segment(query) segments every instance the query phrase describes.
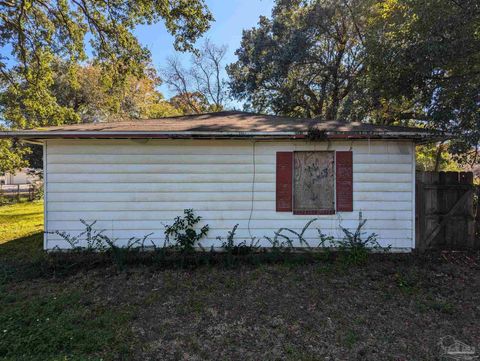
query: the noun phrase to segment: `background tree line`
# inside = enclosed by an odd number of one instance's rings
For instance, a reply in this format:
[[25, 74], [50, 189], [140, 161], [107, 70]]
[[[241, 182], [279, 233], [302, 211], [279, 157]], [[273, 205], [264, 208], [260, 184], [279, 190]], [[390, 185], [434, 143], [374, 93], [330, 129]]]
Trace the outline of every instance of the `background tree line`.
[[[454, 140], [437, 147], [425, 147], [421, 153], [430, 168], [445, 167], [451, 159], [475, 163], [480, 136], [480, 4], [475, 0], [277, 0], [270, 17], [262, 17], [254, 28], [244, 30], [241, 43], [236, 51], [237, 61], [225, 66], [226, 48], [206, 40], [194, 49], [194, 43], [208, 28], [213, 18], [203, 1], [131, 2], [86, 0], [66, 2], [60, 0], [49, 2], [0, 1], [0, 45], [12, 47], [11, 59], [0, 59], [0, 111], [6, 128], [27, 128], [68, 123], [150, 118], [219, 110], [240, 104], [247, 110], [307, 118], [412, 125], [445, 130], [454, 135]], [[154, 70], [148, 50], [141, 46], [131, 31], [136, 25], [163, 21], [174, 37], [177, 50], [193, 52], [190, 63], [186, 66], [177, 58], [169, 58], [165, 69]], [[8, 141], [0, 141], [0, 168], [6, 170], [18, 167], [26, 157], [28, 149]], [[174, 95], [167, 101], [157, 88], [163, 80]], [[88, 33], [94, 54], [88, 57], [84, 48]]]

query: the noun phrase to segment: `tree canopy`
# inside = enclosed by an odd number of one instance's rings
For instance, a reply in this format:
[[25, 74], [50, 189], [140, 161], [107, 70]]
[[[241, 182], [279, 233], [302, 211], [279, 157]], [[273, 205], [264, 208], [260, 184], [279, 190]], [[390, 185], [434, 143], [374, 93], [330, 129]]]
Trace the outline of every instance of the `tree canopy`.
[[178, 115], [179, 111], [163, 98], [163, 95], [156, 89], [162, 82], [153, 67], [147, 68], [143, 77], [137, 77], [131, 74], [121, 84], [114, 84], [110, 73], [105, 73], [99, 65], [89, 64], [82, 66], [77, 66], [75, 70], [75, 80], [72, 82], [72, 76], [67, 63], [58, 60], [54, 65], [54, 80], [52, 92], [60, 105], [73, 110], [81, 122], [115, 121], [125, 119], [142, 119], [173, 115]]
[[[165, 100], [162, 95], [157, 89], [160, 80], [153, 69], [149, 69], [147, 76], [140, 78], [130, 75], [122, 84], [113, 85], [108, 73], [103, 73], [101, 66], [90, 64], [76, 66], [74, 82], [72, 78], [71, 65], [57, 58], [52, 64], [52, 84], [49, 90], [60, 108], [68, 110], [69, 119], [63, 114], [59, 114], [59, 124], [70, 122], [100, 122], [117, 121], [125, 119], [143, 119], [184, 114], [184, 110], [174, 102]], [[28, 146], [9, 141], [0, 141], [4, 157], [0, 158], [0, 171], [11, 171], [27, 165], [26, 159], [31, 167], [41, 167], [42, 147]], [[25, 125], [32, 126], [29, 120], [31, 108], [22, 106], [22, 102], [18, 101], [16, 88], [9, 86], [0, 94], [0, 108], [5, 120], [6, 125], [10, 128], [20, 128]]]
[[[54, 81], [54, 63], [58, 57], [66, 62], [72, 87], [76, 86], [78, 65], [88, 59], [86, 45], [87, 39], [96, 65], [102, 68], [102, 74], [106, 74], [111, 85], [124, 83], [133, 77], [142, 79], [149, 67], [150, 55], [148, 49], [141, 45], [133, 34], [135, 26], [163, 21], [167, 29], [174, 37], [175, 48], [179, 50], [191, 50], [196, 39], [208, 29], [212, 17], [203, 0], [139, 1], [98, 1], [94, 0], [54, 1], [19, 1], [0, 1], [0, 46], [4, 49], [11, 48], [11, 58], [2, 57], [0, 64], [0, 77], [3, 87], [9, 87], [9, 107], [5, 108], [4, 117], [18, 127], [54, 125], [80, 120], [73, 109], [59, 103], [53, 93]], [[17, 107], [11, 106], [17, 102]]]
[[277, 0], [273, 9], [271, 18], [261, 17], [257, 26], [244, 31], [240, 47], [236, 52], [238, 60], [228, 66], [232, 95], [245, 102], [247, 108], [279, 114], [331, 120], [352, 120], [392, 124], [408, 124], [445, 130], [454, 134], [456, 140], [449, 144], [451, 151], [464, 155], [479, 148], [480, 136], [480, 3], [475, 0], [458, 1], [454, 0], [343, 0]]
[[258, 111], [264, 111], [293, 116], [314, 117], [329, 119], [336, 119], [340, 114], [350, 117], [355, 98], [352, 94], [357, 92], [358, 80], [364, 70], [364, 49], [362, 45], [362, 35], [365, 21], [361, 11], [361, 1], [329, 1], [277, 0], [272, 13], [272, 18], [261, 17], [256, 28], [244, 31], [240, 48], [236, 52], [238, 61], [228, 66], [228, 72], [231, 78], [231, 88], [234, 96], [247, 102], [247, 106]]
[[[480, 144], [480, 2], [472, 0], [276, 0], [270, 17], [261, 16], [256, 27], [244, 30], [240, 46], [236, 52], [238, 60], [227, 66], [231, 95], [254, 111], [327, 120], [363, 121], [385, 124], [404, 124], [441, 129], [454, 134], [454, 140], [438, 148], [435, 165], [441, 164], [446, 149], [456, 154], [455, 160], [475, 162]], [[59, 0], [8, 0], [0, 2], [0, 46], [5, 54], [0, 59], [0, 109], [3, 127], [25, 128], [81, 122], [108, 121], [130, 118], [138, 119], [219, 110], [225, 107], [228, 97], [223, 73], [226, 48], [207, 41], [198, 49], [193, 48], [195, 41], [206, 32], [213, 18], [202, 0], [135, 1]], [[174, 39], [174, 47], [179, 51], [193, 50], [191, 65], [185, 69], [178, 59], [172, 57], [161, 75], [175, 94], [168, 102], [157, 89], [161, 79], [152, 66], [149, 51], [139, 43], [133, 32], [137, 25], [163, 22]], [[12, 141], [1, 141], [0, 171], [22, 166], [29, 150]], [[425, 148], [425, 157], [429, 157], [433, 149]]]
[[[452, 151], [466, 158], [472, 150], [476, 153], [480, 140], [480, 3], [475, 0], [434, 0], [430, 1], [410, 0], [383, 0], [373, 6], [373, 12], [366, 38], [368, 87], [371, 94], [375, 95], [374, 100], [383, 102], [384, 108], [389, 110], [386, 115], [378, 114], [380, 119], [387, 117], [394, 120], [413, 120], [434, 128], [441, 129], [454, 134], [455, 140], [450, 146]], [[371, 109], [380, 109], [379, 103], [370, 103]]]

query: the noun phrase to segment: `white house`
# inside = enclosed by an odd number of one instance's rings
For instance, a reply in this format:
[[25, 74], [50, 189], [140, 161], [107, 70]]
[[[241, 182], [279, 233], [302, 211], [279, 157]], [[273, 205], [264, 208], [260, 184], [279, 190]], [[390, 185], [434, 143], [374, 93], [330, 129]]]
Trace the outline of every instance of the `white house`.
[[[271, 236], [280, 226], [300, 230], [311, 218], [318, 218], [306, 235], [313, 245], [318, 240], [316, 227], [326, 234], [341, 238], [343, 233], [339, 227], [356, 228], [360, 214], [367, 221], [365, 231], [378, 233], [380, 244], [400, 250], [411, 250], [415, 245], [415, 143], [432, 139], [435, 134], [423, 129], [351, 123], [328, 122], [318, 123], [311, 119], [301, 119], [237, 112], [221, 112], [141, 121], [71, 125], [31, 130], [0, 133], [0, 137], [15, 137], [44, 145], [45, 213], [45, 232], [58, 230], [76, 234], [83, 230], [78, 220], [97, 221], [96, 226], [121, 243], [133, 236], [142, 236], [154, 232], [152, 239], [162, 245], [164, 224], [169, 224], [187, 208], [191, 208], [211, 227], [207, 237], [202, 243], [203, 247], [218, 244], [217, 236], [225, 237], [235, 224], [239, 224], [237, 235], [238, 240]], [[44, 249], [67, 248], [67, 244], [54, 234], [45, 233]]]
[[32, 179], [32, 178], [29, 174], [29, 169], [27, 168], [23, 168], [18, 170], [14, 173], [8, 173], [8, 172], [2, 175], [0, 175], [0, 184], [5, 185], [20, 185], [27, 184], [31, 183]]

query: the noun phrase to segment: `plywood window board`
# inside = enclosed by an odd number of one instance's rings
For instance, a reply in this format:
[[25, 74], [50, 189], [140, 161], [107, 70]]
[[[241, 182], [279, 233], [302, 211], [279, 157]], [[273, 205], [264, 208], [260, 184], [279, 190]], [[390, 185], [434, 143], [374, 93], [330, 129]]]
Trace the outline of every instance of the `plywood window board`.
[[293, 187], [293, 212], [296, 214], [331, 214], [335, 213], [335, 153], [332, 151], [301, 151], [294, 152]]

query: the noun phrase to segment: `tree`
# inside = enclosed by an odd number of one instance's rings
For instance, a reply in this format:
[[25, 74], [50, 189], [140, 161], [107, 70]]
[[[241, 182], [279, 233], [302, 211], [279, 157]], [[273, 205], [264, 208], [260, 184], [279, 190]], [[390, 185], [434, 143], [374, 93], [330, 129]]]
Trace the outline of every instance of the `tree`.
[[195, 92], [193, 93], [187, 92], [180, 94], [178, 94], [169, 99], [169, 102], [173, 108], [181, 112], [181, 114], [194, 114], [203, 113], [211, 111], [216, 111], [211, 106], [203, 93]]
[[193, 66], [191, 70], [191, 75], [194, 80], [195, 85], [198, 92], [204, 94], [208, 101], [213, 107], [216, 110], [222, 110], [225, 104], [227, 94], [226, 96], [227, 83], [222, 74], [224, 67], [223, 63], [227, 48], [226, 46], [216, 46], [207, 39], [201, 48], [198, 56], [194, 56], [193, 61]]
[[[18, 0], [0, 1], [0, 46], [5, 54], [10, 51], [10, 56], [2, 55], [0, 59], [0, 112], [10, 128], [28, 128], [79, 122], [83, 117], [72, 108], [64, 104], [60, 104], [53, 92], [56, 85], [54, 77], [54, 63], [58, 57], [67, 62], [70, 85], [73, 89], [79, 86], [75, 81], [79, 64], [87, 59], [86, 45], [87, 33], [95, 65], [101, 68], [102, 75], [107, 73], [112, 90], [119, 84], [125, 85], [128, 80], [144, 78], [150, 62], [150, 52], [139, 43], [133, 34], [135, 26], [163, 21], [167, 29], [174, 37], [174, 46], [178, 51], [193, 50], [193, 44], [208, 28], [213, 18], [202, 0], [136, 1], [55, 0], [51, 1], [34, 0], [30, 1]], [[0, 169], [17, 168], [25, 164], [21, 158], [23, 154], [8, 141], [0, 141], [2, 153], [0, 160]], [[159, 110], [159, 105], [168, 108], [169, 104], [156, 102], [152, 105]]]
[[[414, 0], [381, 0], [372, 6], [372, 14], [365, 42], [368, 55], [365, 64], [368, 73], [367, 88], [376, 99], [390, 106], [389, 120], [407, 120], [430, 127], [447, 131], [454, 134], [455, 140], [448, 147], [465, 160], [472, 153], [476, 154], [480, 140], [480, 6], [477, 0], [434, 0], [430, 1]], [[378, 108], [373, 101], [372, 108]], [[438, 153], [443, 150], [439, 146]], [[476, 157], [470, 157], [474, 162]]]
[[146, 69], [145, 76], [139, 78], [133, 75], [129, 75], [122, 84], [115, 84], [112, 80], [110, 74], [103, 72], [100, 66], [93, 64], [77, 67], [73, 82], [68, 63], [60, 60], [54, 64], [54, 83], [52, 91], [60, 105], [74, 110], [81, 122], [108, 121], [127, 119], [142, 119], [181, 114], [168, 103], [156, 88], [162, 83], [155, 70], [151, 67]]
[[419, 171], [461, 171], [462, 169], [459, 163], [455, 161], [454, 157], [452, 155], [445, 146], [445, 143], [438, 146], [434, 144], [430, 144], [424, 145], [417, 146], [416, 153], [416, 169]]
[[0, 140], [0, 174], [9, 173], [14, 173], [20, 168], [27, 166], [27, 161], [23, 158], [31, 151], [27, 148], [23, 147], [16, 142], [12, 140]]
[[167, 59], [167, 67], [163, 71], [164, 81], [175, 94], [174, 102], [181, 101], [184, 110], [188, 113], [200, 113], [206, 111], [218, 111], [223, 109], [225, 105], [227, 96], [227, 83], [222, 74], [224, 67], [223, 63], [226, 51], [226, 46], [217, 46], [207, 39], [196, 54], [192, 56], [190, 69], [184, 68], [179, 59], [175, 57]]
[[[85, 42], [87, 33], [96, 64], [100, 66], [105, 73], [109, 74], [113, 83], [125, 82], [131, 74], [141, 79], [149, 65], [150, 55], [149, 51], [139, 43], [133, 34], [134, 27], [139, 24], [150, 24], [163, 21], [167, 29], [175, 38], [175, 48], [182, 51], [191, 50], [196, 39], [208, 29], [212, 17], [202, 0], [184, 1], [180, 0], [164, 1], [110, 1], [76, 0], [70, 1], [13, 0], [0, 2], [0, 46], [11, 49], [11, 58], [2, 57], [0, 64], [0, 80], [3, 86], [11, 86], [9, 104], [18, 103], [16, 107], [5, 109], [4, 114], [18, 127], [53, 125], [80, 120], [72, 109], [58, 104], [51, 91], [53, 84], [53, 63], [56, 57], [66, 60], [71, 66], [72, 78], [79, 62], [87, 60]], [[21, 107], [22, 114], [17, 113]], [[14, 62], [13, 66], [6, 66]]]
[[272, 13], [272, 18], [261, 17], [257, 27], [244, 31], [240, 48], [236, 52], [238, 60], [228, 66], [227, 71], [230, 77], [230, 85], [233, 95], [240, 100], [246, 101], [247, 107], [262, 112], [272, 112], [278, 114], [334, 120], [340, 117], [352, 119], [361, 108], [358, 103], [362, 92], [358, 80], [364, 71], [363, 29], [365, 25], [363, 2], [355, 0], [342, 1], [328, 0], [309, 1], [299, 0], [277, 0]]
[[[78, 122], [115, 121], [125, 119], [142, 119], [183, 114], [182, 111], [176, 108], [169, 102], [164, 99], [162, 94], [156, 89], [161, 82], [154, 70], [150, 68], [144, 77], [138, 78], [133, 75], [129, 75], [124, 83], [114, 84], [108, 73], [103, 72], [101, 66], [90, 64], [76, 66], [73, 75], [69, 63], [57, 58], [52, 64], [52, 81], [48, 91], [55, 100], [56, 105], [51, 109], [64, 109], [66, 113], [61, 112], [56, 114], [58, 124]], [[0, 95], [0, 113], [10, 128], [17, 128], [25, 125], [32, 126], [31, 115], [32, 107], [25, 106], [17, 97], [25, 99], [19, 91], [13, 86], [8, 86]], [[5, 157], [0, 159], [0, 165], [6, 169], [16, 169], [28, 165], [34, 168], [42, 168], [42, 151], [41, 146], [16, 144], [13, 148], [12, 142], [0, 141]], [[49, 111], [41, 116], [52, 116]]]
[[[228, 66], [232, 94], [254, 110], [294, 116], [312, 117], [323, 119], [357, 120], [385, 124], [405, 124], [440, 129], [454, 134], [455, 140], [444, 146], [464, 160], [469, 159], [474, 163], [480, 144], [480, 7], [477, 0], [380, 0], [297, 0], [293, 1], [277, 0], [270, 19], [261, 17], [257, 27], [244, 31], [240, 48], [236, 52], [238, 60]], [[443, 149], [439, 146], [436, 158], [440, 159]]]

